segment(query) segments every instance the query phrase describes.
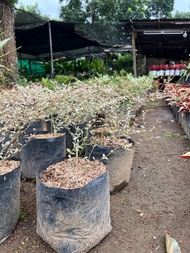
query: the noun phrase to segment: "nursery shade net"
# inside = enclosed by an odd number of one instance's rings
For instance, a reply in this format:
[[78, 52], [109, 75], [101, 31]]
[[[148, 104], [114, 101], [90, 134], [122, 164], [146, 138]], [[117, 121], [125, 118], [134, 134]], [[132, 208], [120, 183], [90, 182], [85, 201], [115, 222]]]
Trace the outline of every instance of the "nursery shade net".
[[90, 24], [92, 23], [88, 23], [86, 24], [77, 24], [76, 23], [75, 28], [80, 34], [86, 38], [91, 40], [94, 39], [100, 43], [100, 44], [105, 46], [106, 47], [115, 47], [116, 45], [120, 45], [120, 46], [124, 45], [131, 44], [131, 38], [128, 33], [125, 33], [122, 29], [122, 25], [119, 23], [111, 24], [113, 23], [103, 23], [105, 24], [98, 23]]
[[44, 74], [45, 76], [46, 72], [43, 66], [43, 63], [39, 61], [28, 60], [24, 59], [25, 60], [18, 60], [18, 66], [20, 74], [20, 76], [25, 75], [34, 75], [41, 74], [39, 75]]
[[52, 39], [52, 49], [54, 57], [60, 57], [65, 55], [64, 53], [65, 51], [83, 48], [96, 47], [100, 52], [100, 45], [94, 40], [90, 40], [81, 36], [80, 34], [75, 31], [75, 23], [68, 23], [57, 21], [49, 21], [41, 18], [25, 11], [17, 10], [15, 17], [15, 24], [16, 46], [21, 47], [18, 51], [21, 55], [22, 58], [50, 58], [50, 32]]
[[41, 17], [25, 11], [23, 10], [15, 9], [15, 26], [16, 28], [29, 29], [33, 27], [35, 27], [39, 25], [39, 24], [43, 24], [47, 23], [48, 20], [45, 19]]

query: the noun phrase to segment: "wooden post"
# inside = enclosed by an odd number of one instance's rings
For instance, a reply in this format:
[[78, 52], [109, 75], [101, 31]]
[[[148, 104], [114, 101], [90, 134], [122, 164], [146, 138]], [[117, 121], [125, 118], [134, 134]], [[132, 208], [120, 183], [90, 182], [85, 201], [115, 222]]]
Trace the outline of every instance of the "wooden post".
[[135, 47], [135, 32], [132, 32], [132, 49], [133, 63], [133, 73], [134, 77], [137, 77], [136, 60], [136, 56]]

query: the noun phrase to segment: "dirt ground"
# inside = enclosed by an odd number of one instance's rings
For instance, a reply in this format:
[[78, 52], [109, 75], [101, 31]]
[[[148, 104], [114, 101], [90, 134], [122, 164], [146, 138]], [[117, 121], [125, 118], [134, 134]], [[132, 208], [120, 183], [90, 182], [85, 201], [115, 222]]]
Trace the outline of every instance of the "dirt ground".
[[[162, 99], [147, 104], [144, 109], [146, 112], [144, 120], [140, 119], [139, 126], [135, 129], [142, 131], [131, 136], [136, 143], [130, 183], [120, 192], [111, 196], [111, 209], [112, 231], [103, 241], [88, 253], [166, 253], [165, 244], [165, 234], [167, 232], [176, 239], [180, 246], [182, 253], [190, 252], [190, 159], [183, 159], [179, 155], [190, 150], [190, 142], [181, 127], [176, 123], [170, 110]], [[17, 227], [14, 232], [0, 247], [0, 253], [51, 253], [55, 252], [44, 242], [39, 237], [36, 233], [36, 216], [35, 193], [35, 181], [22, 181], [21, 190], [21, 216]]]

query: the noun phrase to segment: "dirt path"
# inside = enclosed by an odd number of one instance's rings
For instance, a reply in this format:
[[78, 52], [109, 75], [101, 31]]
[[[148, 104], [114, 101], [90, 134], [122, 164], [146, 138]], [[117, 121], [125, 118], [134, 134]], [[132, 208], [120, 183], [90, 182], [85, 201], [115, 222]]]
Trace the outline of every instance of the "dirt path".
[[[147, 112], [144, 121], [144, 132], [134, 134], [132, 137], [136, 143], [135, 153], [130, 182], [121, 192], [111, 196], [111, 206], [112, 232], [98, 245], [88, 253], [166, 253], [165, 246], [165, 233], [167, 232], [177, 240], [183, 253], [190, 252], [190, 159], [184, 159], [180, 158], [180, 154], [190, 150], [190, 142], [181, 128], [175, 121], [171, 112], [163, 100], [157, 100], [144, 108]], [[21, 220], [12, 236], [3, 243], [0, 247], [0, 253], [51, 253], [55, 252], [36, 235], [35, 182], [29, 182], [23, 181], [21, 189], [21, 205], [22, 211]], [[143, 128], [137, 127], [137, 130]]]

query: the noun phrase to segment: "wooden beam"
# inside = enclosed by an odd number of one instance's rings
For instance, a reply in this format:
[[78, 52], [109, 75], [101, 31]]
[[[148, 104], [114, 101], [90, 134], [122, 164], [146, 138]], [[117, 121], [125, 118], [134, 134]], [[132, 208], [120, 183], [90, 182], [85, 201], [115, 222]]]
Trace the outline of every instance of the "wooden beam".
[[178, 46], [180, 45], [173, 46], [159, 45], [148, 45], [150, 44], [145, 45], [141, 44], [141, 47], [144, 48], [164, 48], [171, 49], [169, 48], [174, 49], [174, 48], [177, 49], [183, 49], [181, 48], [185, 49], [187, 47], [185, 46]]

